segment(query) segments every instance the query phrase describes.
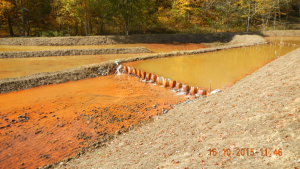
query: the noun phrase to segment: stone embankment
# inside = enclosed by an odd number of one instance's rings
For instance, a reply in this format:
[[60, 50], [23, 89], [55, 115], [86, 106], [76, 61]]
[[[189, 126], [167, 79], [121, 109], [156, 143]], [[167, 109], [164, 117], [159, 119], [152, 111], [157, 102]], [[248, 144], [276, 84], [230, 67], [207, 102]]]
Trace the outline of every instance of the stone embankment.
[[20, 51], [12, 52], [0, 52], [0, 58], [18, 58], [37, 57], [56, 56], [61, 56], [80, 55], [90, 55], [109, 54], [122, 54], [141, 53], [149, 53], [153, 52], [144, 47], [133, 47], [131, 48], [113, 48], [93, 49], [71, 49], [57, 50], [53, 50], [33, 51], [24, 51], [18, 52]]
[[[100, 76], [98, 75], [104, 76], [110, 74], [115, 73], [117, 64], [113, 61], [109, 61], [101, 63], [93, 64], [82, 66], [75, 68], [62, 71], [51, 72], [34, 74], [22, 77], [2, 79], [0, 79], [0, 93], [7, 93], [20, 90], [27, 89], [39, 86], [53, 84], [64, 83], [70, 81], [74, 81], [82, 79], [90, 78]], [[225, 49], [242, 47], [267, 43], [264, 39], [260, 37], [255, 43], [231, 44], [225, 46], [194, 50], [186, 51], [181, 51], [165, 53], [152, 54], [144, 56], [132, 57], [130, 58], [120, 59], [117, 61], [124, 62], [132, 62], [142, 60], [152, 59], [177, 56], [198, 54], [200, 53], [211, 52]]]
[[232, 32], [214, 33], [192, 34], [176, 34], [154, 35], [138, 35], [122, 36], [118, 35], [112, 36], [101, 36], [79, 37], [50, 37], [52, 38], [44, 37], [38, 37], [30, 38], [32, 37], [24, 38], [0, 38], [0, 45], [21, 45], [44, 46], [59, 46], [86, 45], [100, 45], [123, 44], [146, 43], [168, 43], [172, 42], [187, 43], [204, 43], [221, 42], [226, 43], [231, 41], [235, 35], [249, 35], [272, 36], [299, 36], [300, 30], [286, 30], [284, 31], [272, 31], [250, 32]]

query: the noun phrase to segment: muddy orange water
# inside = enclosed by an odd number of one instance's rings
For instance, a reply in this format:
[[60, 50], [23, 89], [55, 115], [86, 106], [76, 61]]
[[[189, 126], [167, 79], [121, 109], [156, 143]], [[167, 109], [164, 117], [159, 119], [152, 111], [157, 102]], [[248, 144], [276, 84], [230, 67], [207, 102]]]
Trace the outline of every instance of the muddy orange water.
[[189, 50], [193, 50], [201, 48], [205, 47], [204, 46], [200, 44], [188, 43], [175, 43], [155, 44], [145, 44], [139, 43], [141, 44], [126, 44], [106, 45], [91, 45], [71, 46], [28, 46], [8, 45], [0, 45], [0, 52], [21, 51], [32, 51], [47, 50], [51, 50], [72, 49], [86, 49], [105, 48], [119, 48], [140, 47], [145, 47], [156, 53], [169, 52], [174, 51]]
[[137, 62], [134, 67], [163, 77], [182, 82], [195, 87], [199, 87], [210, 88], [210, 80], [211, 82], [211, 89], [222, 89], [232, 85], [236, 81], [248, 74], [251, 73], [267, 63], [291, 51], [296, 49], [296, 47], [286, 46], [282, 46], [271, 44], [270, 45], [256, 46], [223, 50], [222, 51], [206, 53], [194, 55], [157, 59]]
[[[24, 58], [10, 58], [0, 59], [0, 79], [24, 76], [31, 74], [43, 72], [50, 72], [63, 70], [89, 64], [98, 63], [106, 61], [137, 56], [149, 55], [149, 53], [143, 53], [141, 54], [116, 54], [94, 55], [88, 55], [66, 56], [40, 57]], [[204, 46], [199, 44], [189, 44], [173, 43], [171, 44], [132, 44], [112, 45], [78, 46], [10, 46], [0, 45], [0, 51], [21, 51], [44, 50], [54, 50], [63, 49], [70, 48], [68, 49], [91, 48], [100, 48], [113, 47], [117, 48], [122, 47], [131, 47], [144, 46], [155, 52], [166, 52], [182, 50], [191, 50], [195, 49], [204, 48]]]
[[[112, 76], [100, 77], [54, 85], [44, 86], [0, 95], [0, 168], [33, 168], [38, 167], [55, 162], [69, 156], [75, 155], [76, 150], [85, 145], [86, 141], [90, 141], [97, 137], [101, 137], [106, 135], [144, 120], [148, 120], [150, 116], [154, 116], [162, 113], [162, 109], [169, 109], [176, 103], [180, 101], [184, 101], [189, 98], [182, 96], [176, 96], [170, 89], [155, 86], [149, 83], [142, 83], [136, 78], [126, 75], [110, 75]], [[155, 110], [152, 106], [157, 104]]]
[[287, 45], [288, 44], [292, 45], [293, 44], [300, 46], [300, 37], [266, 37], [265, 39], [269, 41], [274, 42], [278, 44], [283, 43]]
[[134, 57], [132, 56], [137, 56], [150, 55], [143, 53], [141, 54], [116, 54], [94, 55], [88, 55], [66, 56], [43, 57], [20, 58], [12, 58], [0, 59], [0, 79], [5, 78], [10, 78], [14, 77], [25, 76], [31, 74], [43, 72], [51, 72], [63, 70], [73, 68], [79, 66], [96, 63], [123, 58]]

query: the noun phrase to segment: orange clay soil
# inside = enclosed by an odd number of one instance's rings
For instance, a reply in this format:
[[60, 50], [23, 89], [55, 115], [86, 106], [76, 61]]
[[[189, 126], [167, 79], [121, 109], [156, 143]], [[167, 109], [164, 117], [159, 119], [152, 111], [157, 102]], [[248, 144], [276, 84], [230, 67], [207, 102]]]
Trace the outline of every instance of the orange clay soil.
[[[139, 82], [139, 79], [126, 75], [117, 76], [112, 74], [111, 76], [101, 77], [66, 83], [39, 87], [0, 95], [0, 143], [1, 147], [0, 154], [0, 168], [34, 168], [53, 163], [76, 154], [80, 147], [86, 146], [88, 141], [92, 141], [96, 138], [102, 137], [109, 134], [113, 134], [119, 130], [148, 119], [155, 115], [162, 113], [162, 109], [170, 109], [173, 105], [184, 101], [189, 98], [182, 96], [177, 96], [167, 88], [164, 88], [147, 83]], [[157, 103], [156, 109], [152, 107]]]

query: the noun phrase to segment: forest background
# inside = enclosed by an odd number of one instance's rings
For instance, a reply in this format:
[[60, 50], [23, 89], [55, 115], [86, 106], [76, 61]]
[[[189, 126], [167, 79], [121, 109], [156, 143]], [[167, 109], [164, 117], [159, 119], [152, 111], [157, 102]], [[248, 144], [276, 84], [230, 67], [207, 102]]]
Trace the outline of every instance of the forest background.
[[299, 29], [300, 21], [300, 0], [0, 0], [0, 37], [29, 36], [40, 36], [44, 37], [61, 36], [84, 36], [103, 35], [156, 34], [183, 33], [231, 32]]

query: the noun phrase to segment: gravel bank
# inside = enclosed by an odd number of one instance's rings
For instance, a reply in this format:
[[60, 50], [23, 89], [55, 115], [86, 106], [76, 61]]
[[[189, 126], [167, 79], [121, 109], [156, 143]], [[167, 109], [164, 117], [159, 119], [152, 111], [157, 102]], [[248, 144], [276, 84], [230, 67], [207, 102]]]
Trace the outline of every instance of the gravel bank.
[[0, 59], [3, 58], [18, 58], [37, 57], [56, 56], [61, 56], [80, 55], [90, 55], [109, 54], [120, 54], [139, 53], [149, 53], [153, 52], [144, 47], [135, 47], [131, 48], [113, 48], [93, 49], [74, 49], [54, 50], [34, 51], [9, 52], [0, 52]]

